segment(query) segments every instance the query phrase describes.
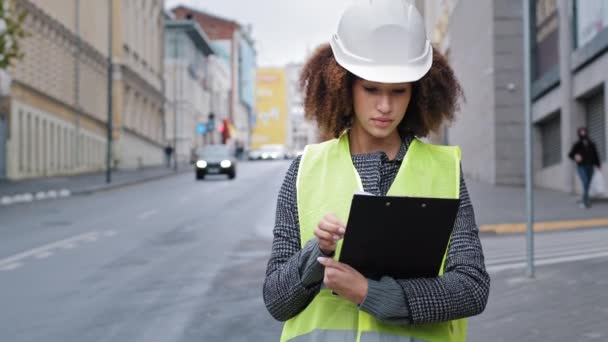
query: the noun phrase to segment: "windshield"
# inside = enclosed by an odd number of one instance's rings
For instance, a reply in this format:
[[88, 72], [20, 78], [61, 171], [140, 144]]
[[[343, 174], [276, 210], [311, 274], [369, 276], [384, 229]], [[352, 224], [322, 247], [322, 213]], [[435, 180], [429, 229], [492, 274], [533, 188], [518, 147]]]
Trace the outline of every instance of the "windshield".
[[199, 149], [198, 157], [202, 158], [226, 158], [230, 157], [230, 152], [228, 147], [224, 145], [219, 145], [217, 146], [213, 145], [211, 146], [207, 146], [203, 148]]

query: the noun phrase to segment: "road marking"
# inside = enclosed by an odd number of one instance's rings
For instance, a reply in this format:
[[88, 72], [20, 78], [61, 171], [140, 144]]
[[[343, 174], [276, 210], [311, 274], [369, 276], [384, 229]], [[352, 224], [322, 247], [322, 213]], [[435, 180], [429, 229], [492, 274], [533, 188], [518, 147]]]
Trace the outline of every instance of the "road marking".
[[[534, 231], [536, 232], [561, 230], [579, 228], [584, 228], [608, 226], [608, 218], [597, 218], [599, 219], [575, 220], [565, 220], [559, 221], [539, 222], [534, 224]], [[526, 223], [509, 223], [505, 224], [500, 224], [480, 225], [480, 232], [491, 232], [499, 234], [522, 233], [526, 231], [527, 227]]]
[[[582, 251], [586, 255], [588, 255], [603, 252], [608, 252], [606, 246], [599, 247], [591, 248], [586, 248], [583, 250], [579, 249], [563, 250], [559, 250], [544, 252], [537, 249], [535, 251], [535, 259], [538, 260], [549, 259], [573, 256], [577, 256], [582, 255]], [[497, 257], [488, 255], [488, 260], [486, 261], [486, 265], [497, 265], [508, 264], [516, 262], [526, 261], [526, 255], [514, 255], [501, 257]]]
[[68, 243], [64, 243], [59, 246], [61, 248], [68, 250], [73, 249], [75, 248], [75, 244], [71, 242], [66, 242]]
[[97, 240], [100, 235], [103, 235], [109, 237], [116, 235], [116, 232], [112, 231], [106, 231], [104, 232], [91, 232], [79, 235], [66, 239], [55, 242], [20, 253], [4, 259], [0, 259], [0, 271], [9, 271], [21, 267], [26, 259], [30, 258], [41, 259], [45, 259], [53, 255], [53, 251], [59, 249], [72, 249], [76, 247], [79, 242], [88, 242]]
[[19, 263], [18, 262], [14, 263], [8, 264], [4, 266], [0, 266], [0, 271], [10, 271], [18, 268], [22, 266], [22, 263]]
[[49, 251], [44, 251], [46, 252], [42, 252], [35, 255], [33, 256], [37, 259], [45, 259], [53, 255], [53, 253]]
[[155, 215], [157, 212], [157, 210], [152, 210], [143, 213], [138, 216], [138, 219], [143, 220], [149, 218], [151, 216]]
[[[578, 261], [588, 260], [605, 257], [608, 257], [608, 252], [600, 252], [596, 253], [584, 254], [579, 255], [559, 257], [551, 258], [549, 259], [535, 260], [534, 265], [537, 266], [551, 265], [569, 262]], [[499, 265], [495, 265], [487, 267], [487, 271], [490, 273], [494, 273], [504, 271], [506, 270], [521, 269], [525, 268], [527, 266], [527, 262], [514, 262], [516, 263], [511, 263]]]

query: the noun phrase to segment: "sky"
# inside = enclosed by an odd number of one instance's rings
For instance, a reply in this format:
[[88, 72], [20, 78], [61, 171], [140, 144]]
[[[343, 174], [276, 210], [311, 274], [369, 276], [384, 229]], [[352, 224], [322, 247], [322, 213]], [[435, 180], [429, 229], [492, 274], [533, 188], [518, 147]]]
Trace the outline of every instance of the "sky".
[[322, 43], [328, 42], [336, 29], [339, 17], [344, 10], [353, 0], [165, 0], [165, 7], [169, 9], [181, 4], [208, 12], [215, 15], [236, 21], [243, 25], [252, 24], [252, 35], [256, 43], [256, 49], [258, 53], [258, 67], [281, 67], [288, 63], [303, 63], [309, 53]]

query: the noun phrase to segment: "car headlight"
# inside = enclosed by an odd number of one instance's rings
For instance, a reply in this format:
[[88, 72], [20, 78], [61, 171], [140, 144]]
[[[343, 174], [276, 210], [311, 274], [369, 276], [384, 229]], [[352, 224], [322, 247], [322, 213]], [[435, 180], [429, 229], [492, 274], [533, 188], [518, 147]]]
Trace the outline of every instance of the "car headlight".
[[276, 153], [272, 153], [271, 155], [272, 159], [277, 159], [278, 158], [278, 154]]
[[268, 159], [269, 157], [268, 153], [263, 153], [262, 156], [263, 159]]
[[200, 160], [196, 162], [196, 167], [202, 169], [206, 168], [207, 166], [207, 162], [203, 160]]
[[228, 168], [232, 165], [231, 161], [227, 160], [223, 160], [222, 162], [221, 160], [220, 166], [223, 168]]

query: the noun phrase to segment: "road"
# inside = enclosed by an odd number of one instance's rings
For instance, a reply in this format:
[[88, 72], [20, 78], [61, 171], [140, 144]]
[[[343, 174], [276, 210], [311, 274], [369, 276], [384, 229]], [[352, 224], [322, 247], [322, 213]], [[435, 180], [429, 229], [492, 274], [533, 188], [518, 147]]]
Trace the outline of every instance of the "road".
[[[22, 342], [45, 341], [53, 342], [110, 341], [277, 341], [282, 324], [273, 320], [263, 306], [261, 289], [270, 248], [276, 196], [289, 162], [242, 162], [235, 181], [216, 178], [197, 183], [190, 173], [114, 190], [52, 201], [43, 201], [0, 208], [0, 341]], [[608, 260], [608, 229], [587, 230], [537, 234], [538, 261], [548, 266], [597, 260]], [[483, 236], [482, 241], [494, 284], [501, 284], [501, 274], [523, 268], [525, 259], [525, 241], [523, 236]], [[476, 335], [483, 337], [485, 324], [481, 315]]]

